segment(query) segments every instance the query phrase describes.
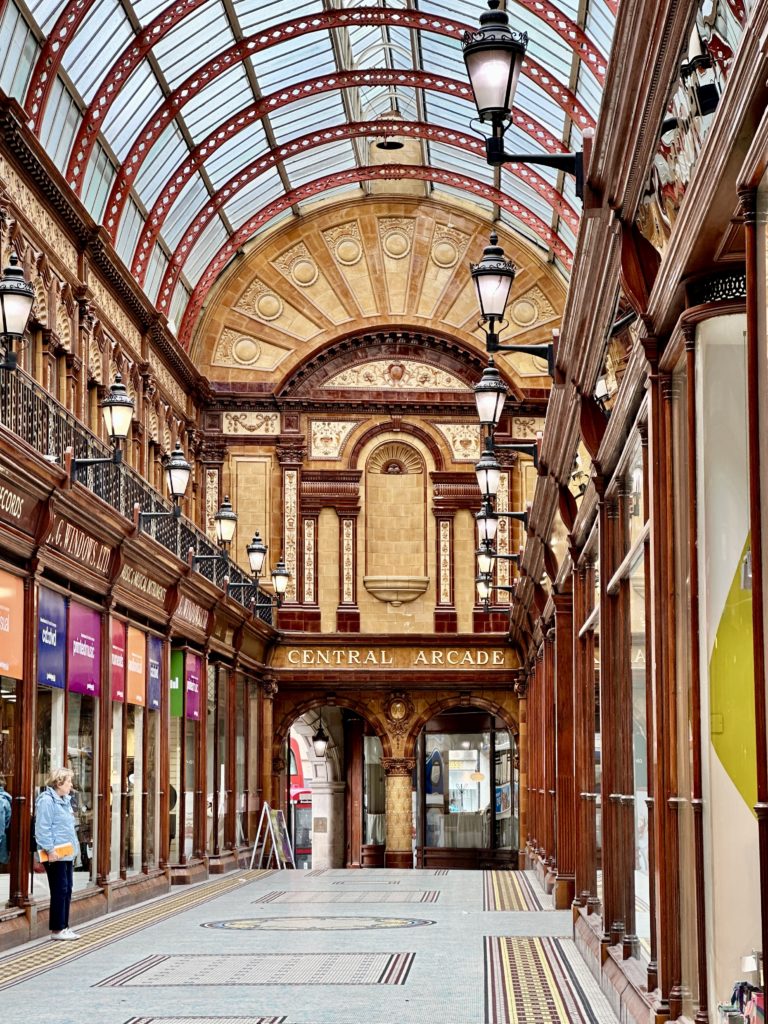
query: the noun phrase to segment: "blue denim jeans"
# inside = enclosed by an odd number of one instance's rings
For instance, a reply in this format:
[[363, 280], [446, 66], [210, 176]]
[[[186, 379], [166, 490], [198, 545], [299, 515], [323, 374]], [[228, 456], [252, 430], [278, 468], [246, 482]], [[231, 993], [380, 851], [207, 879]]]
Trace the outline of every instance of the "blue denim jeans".
[[49, 929], [53, 932], [58, 932], [68, 927], [69, 923], [69, 912], [73, 886], [73, 861], [57, 861], [52, 863], [48, 861], [44, 865], [48, 880], [50, 892]]

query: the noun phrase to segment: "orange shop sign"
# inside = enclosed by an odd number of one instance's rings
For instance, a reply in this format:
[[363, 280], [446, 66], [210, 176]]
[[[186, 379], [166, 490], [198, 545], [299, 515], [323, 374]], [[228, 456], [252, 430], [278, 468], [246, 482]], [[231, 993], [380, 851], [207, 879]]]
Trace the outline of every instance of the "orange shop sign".
[[24, 603], [24, 586], [22, 578], [0, 571], [0, 674], [18, 680], [23, 679]]

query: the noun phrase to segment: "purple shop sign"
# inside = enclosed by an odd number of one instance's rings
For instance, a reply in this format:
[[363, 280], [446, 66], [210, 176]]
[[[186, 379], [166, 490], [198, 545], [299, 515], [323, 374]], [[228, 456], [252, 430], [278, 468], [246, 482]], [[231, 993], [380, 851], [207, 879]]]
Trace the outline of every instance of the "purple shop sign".
[[161, 697], [161, 668], [163, 649], [163, 642], [159, 637], [151, 636], [148, 639], [146, 705], [151, 710], [159, 710]]
[[63, 596], [41, 586], [38, 596], [38, 665], [37, 676], [38, 684], [42, 686], [65, 688], [67, 639], [66, 602]]
[[186, 719], [200, 720], [200, 708], [201, 704], [200, 695], [202, 660], [200, 656], [187, 652], [185, 660]]
[[72, 601], [69, 608], [68, 652], [68, 688], [70, 692], [99, 697], [100, 693], [101, 649], [101, 617], [99, 612], [82, 606]]

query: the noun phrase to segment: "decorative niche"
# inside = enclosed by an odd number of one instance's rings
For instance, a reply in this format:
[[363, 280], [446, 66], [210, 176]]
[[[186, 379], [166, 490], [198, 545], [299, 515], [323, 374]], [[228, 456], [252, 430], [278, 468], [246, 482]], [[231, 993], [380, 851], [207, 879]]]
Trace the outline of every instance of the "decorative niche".
[[396, 607], [419, 598], [428, 589], [426, 524], [427, 520], [427, 476], [422, 456], [416, 448], [401, 441], [386, 441], [373, 450], [367, 460], [365, 471], [365, 573], [362, 585], [376, 599]]

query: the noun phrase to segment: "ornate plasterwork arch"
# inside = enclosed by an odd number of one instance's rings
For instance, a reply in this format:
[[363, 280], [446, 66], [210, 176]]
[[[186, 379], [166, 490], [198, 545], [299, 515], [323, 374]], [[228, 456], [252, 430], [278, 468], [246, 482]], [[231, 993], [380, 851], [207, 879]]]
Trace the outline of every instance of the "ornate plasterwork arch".
[[276, 702], [280, 705], [282, 713], [279, 721], [273, 728], [273, 758], [279, 757], [293, 722], [309, 711], [331, 705], [335, 707], [352, 711], [365, 720], [382, 743], [383, 757], [392, 756], [391, 743], [386, 724], [367, 704], [344, 695], [333, 695], [332, 700], [329, 694], [318, 693], [315, 697], [301, 699], [301, 695], [288, 694], [285, 690], [277, 692]]
[[[415, 757], [415, 748], [418, 737], [428, 722], [434, 717], [442, 712], [455, 708], [475, 708], [484, 710], [502, 719], [511, 733], [517, 737], [519, 733], [519, 721], [512, 712], [511, 708], [480, 696], [471, 695], [460, 697], [457, 693], [440, 698], [421, 711], [415, 718], [411, 725], [404, 742], [404, 757]], [[514, 693], [510, 687], [510, 697]], [[515, 697], [515, 706], [518, 699]]]

